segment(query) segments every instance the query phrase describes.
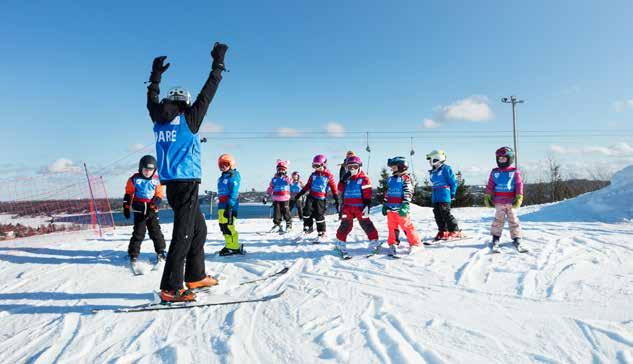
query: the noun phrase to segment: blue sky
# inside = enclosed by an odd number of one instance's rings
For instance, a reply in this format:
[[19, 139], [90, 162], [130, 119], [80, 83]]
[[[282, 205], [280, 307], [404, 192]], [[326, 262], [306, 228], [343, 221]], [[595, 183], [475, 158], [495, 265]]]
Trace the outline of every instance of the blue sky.
[[[80, 8], [73, 2], [8, 1], [0, 15], [0, 54], [0, 81], [4, 89], [0, 104], [0, 120], [4, 130], [0, 171], [3, 176], [71, 171], [83, 162], [106, 178], [115, 196], [144, 152], [153, 152], [151, 126], [145, 106], [146, 85], [153, 57], [165, 54], [172, 66], [163, 77], [162, 91], [177, 84], [189, 88], [195, 98], [210, 69], [209, 51], [216, 40], [230, 45], [225, 61], [229, 68], [205, 120], [203, 155], [204, 189], [213, 188], [217, 172], [215, 158], [225, 151], [236, 155], [246, 188], [264, 189], [277, 158], [290, 159], [293, 168], [308, 173], [312, 154], [326, 153], [334, 165], [348, 149], [361, 151], [365, 148], [364, 132], [370, 132], [371, 157], [370, 174], [375, 177], [388, 156], [409, 153], [412, 135], [415, 152], [413, 165], [420, 176], [426, 168], [425, 154], [436, 147], [447, 151], [450, 164], [463, 171], [470, 183], [482, 183], [494, 162], [494, 149], [511, 143], [511, 108], [498, 100], [514, 93], [527, 102], [518, 107], [521, 167], [536, 181], [544, 159], [551, 155], [564, 163], [571, 175], [593, 166], [612, 170], [633, 162], [633, 48], [631, 44], [633, 5], [629, 0], [600, 3], [593, 1], [476, 2], [398, 1], [328, 1], [224, 2], [185, 3], [175, 2], [96, 2]], [[141, 144], [149, 147], [135, 152]]]

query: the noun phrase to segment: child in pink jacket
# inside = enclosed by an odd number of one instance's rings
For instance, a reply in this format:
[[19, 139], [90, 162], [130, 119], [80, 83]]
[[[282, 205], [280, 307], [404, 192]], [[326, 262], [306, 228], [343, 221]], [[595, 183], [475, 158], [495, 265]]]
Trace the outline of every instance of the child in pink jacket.
[[511, 166], [514, 159], [514, 151], [509, 147], [501, 147], [496, 152], [496, 160], [498, 167], [493, 169], [490, 174], [484, 198], [484, 204], [488, 207], [492, 207], [496, 208], [495, 217], [491, 225], [492, 242], [490, 246], [491, 251], [495, 252], [499, 252], [499, 242], [506, 219], [508, 220], [511, 238], [513, 239], [513, 245], [521, 252], [527, 251], [521, 245], [521, 230], [519, 220], [513, 209], [519, 208], [523, 201], [523, 184], [520, 172], [517, 168]]
[[[278, 231], [280, 234], [292, 229], [292, 218], [290, 212], [290, 199], [291, 195], [290, 191], [290, 187], [293, 181], [287, 174], [289, 163], [288, 161], [277, 160], [276, 173], [271, 180], [267, 191], [268, 195], [272, 196], [273, 206], [273, 223], [274, 225], [270, 232]], [[285, 230], [281, 225], [282, 217], [286, 224]]]

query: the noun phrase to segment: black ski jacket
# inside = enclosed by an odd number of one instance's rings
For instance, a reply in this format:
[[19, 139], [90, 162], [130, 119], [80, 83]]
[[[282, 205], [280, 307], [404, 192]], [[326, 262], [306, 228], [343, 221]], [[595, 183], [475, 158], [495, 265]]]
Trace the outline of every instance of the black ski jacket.
[[184, 103], [162, 102], [159, 99], [160, 90], [158, 82], [153, 82], [148, 86], [147, 101], [147, 107], [152, 121], [161, 124], [171, 122], [178, 114], [183, 113], [189, 127], [192, 133], [198, 133], [200, 127], [207, 112], [209, 106], [216, 92], [220, 82], [222, 80], [221, 69], [216, 69], [211, 71], [209, 76], [198, 96], [191, 106], [186, 106]]

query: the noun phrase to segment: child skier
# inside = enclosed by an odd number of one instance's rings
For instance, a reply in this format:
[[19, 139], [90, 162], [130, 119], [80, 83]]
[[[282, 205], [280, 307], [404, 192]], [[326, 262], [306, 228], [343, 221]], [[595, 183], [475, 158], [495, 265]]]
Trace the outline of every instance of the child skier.
[[303, 182], [298, 171], [294, 171], [291, 176], [292, 178], [292, 182], [290, 186], [291, 199], [290, 200], [290, 209], [291, 213], [296, 206], [298, 217], [301, 219], [303, 215], [302, 214], [303, 207], [305, 200], [305, 196], [298, 199], [295, 198], [296, 196], [301, 190], [304, 186]]
[[139, 160], [138, 172], [131, 176], [127, 181], [125, 191], [123, 208], [125, 217], [129, 219], [131, 210], [134, 212], [134, 226], [133, 233], [128, 246], [128, 252], [131, 263], [135, 263], [139, 255], [142, 242], [147, 231], [154, 244], [154, 248], [159, 262], [164, 261], [166, 257], [165, 249], [166, 245], [160, 226], [157, 212], [164, 195], [165, 188], [160, 183], [156, 170], [156, 159], [150, 155], [145, 155]]
[[236, 165], [235, 160], [230, 154], [221, 154], [218, 160], [218, 167], [221, 172], [217, 185], [218, 191], [218, 222], [225, 239], [225, 247], [220, 250], [218, 254], [221, 256], [225, 256], [237, 254], [244, 254], [243, 245], [238, 243], [238, 234], [235, 228], [235, 223], [238, 215], [239, 203], [239, 190], [241, 179], [239, 172], [235, 169]]
[[496, 209], [495, 216], [491, 226], [492, 242], [490, 246], [491, 251], [495, 252], [499, 252], [498, 247], [504, 224], [507, 217], [513, 244], [519, 252], [527, 252], [521, 245], [521, 230], [519, 220], [513, 209], [519, 208], [522, 204], [523, 200], [523, 184], [520, 172], [517, 168], [511, 166], [514, 159], [514, 151], [509, 147], [500, 147], [495, 154], [498, 167], [493, 169], [490, 174], [484, 197], [484, 204], [488, 207], [493, 207]]
[[[382, 214], [387, 216], [388, 228], [388, 238], [387, 242], [389, 247], [388, 255], [396, 255], [397, 235], [397, 231], [402, 228], [411, 247], [418, 247], [420, 244], [420, 237], [409, 217], [410, 205], [413, 195], [413, 185], [411, 177], [407, 172], [408, 168], [408, 163], [404, 157], [400, 156], [388, 159], [388, 166], [392, 169], [392, 174], [387, 181], [387, 189], [382, 209]], [[381, 248], [377, 245], [376, 251]]]
[[451, 213], [451, 201], [454, 199], [457, 187], [457, 180], [450, 166], [445, 164], [446, 160], [446, 155], [444, 151], [440, 150], [435, 150], [425, 156], [431, 167], [429, 171], [432, 188], [432, 197], [433, 211], [438, 230], [435, 241], [456, 239], [464, 237], [462, 233], [459, 229], [457, 221]]
[[[288, 161], [277, 160], [276, 169], [276, 173], [270, 182], [267, 191], [268, 195], [272, 196], [273, 212], [273, 223], [274, 225], [270, 232], [276, 231], [282, 234], [292, 229], [292, 218], [290, 212], [289, 202], [290, 198], [290, 187], [293, 181], [287, 174], [287, 170], [289, 165]], [[282, 217], [286, 223], [285, 231], [281, 224]]]
[[299, 199], [305, 194], [309, 192], [306, 202], [303, 209], [304, 227], [304, 235], [310, 235], [313, 231], [313, 222], [316, 220], [318, 235], [317, 242], [324, 242], [326, 238], [325, 233], [326, 233], [325, 214], [327, 206], [326, 201], [328, 189], [332, 193], [337, 213], [339, 210], [339, 205], [337, 187], [335, 183], [333, 174], [327, 168], [327, 159], [324, 155], [318, 154], [313, 159], [312, 166], [314, 171], [310, 176], [307, 182], [300, 192], [294, 198], [295, 201]]
[[[336, 248], [343, 258], [349, 258], [346, 246], [346, 240], [353, 227], [353, 222], [356, 217], [361, 227], [375, 247], [378, 237], [378, 233], [374, 225], [368, 215], [371, 203], [372, 193], [372, 186], [369, 178], [362, 169], [362, 160], [357, 156], [349, 156], [345, 162], [345, 166], [350, 176], [345, 181], [341, 181], [338, 187], [339, 191], [343, 197], [341, 212], [341, 222], [336, 235], [338, 240]], [[367, 214], [364, 213], [366, 208]]]
[[[194, 301], [196, 296], [192, 289], [211, 286], [219, 282], [205, 273], [204, 243], [207, 235], [206, 223], [198, 202], [198, 194], [202, 173], [200, 154], [200, 139], [198, 133], [210, 105], [221, 82], [225, 55], [229, 46], [216, 42], [210, 54], [213, 59], [209, 76], [194, 102], [186, 89], [178, 87], [170, 89], [163, 100], [159, 99], [162, 74], [169, 68], [170, 64], [164, 64], [165, 56], [155, 57], [152, 66], [147, 95], [147, 107], [152, 122], [156, 142], [157, 166], [160, 182], [166, 185], [166, 196], [174, 214], [173, 233], [160, 285], [162, 301]], [[183, 280], [187, 288], [183, 289]]]

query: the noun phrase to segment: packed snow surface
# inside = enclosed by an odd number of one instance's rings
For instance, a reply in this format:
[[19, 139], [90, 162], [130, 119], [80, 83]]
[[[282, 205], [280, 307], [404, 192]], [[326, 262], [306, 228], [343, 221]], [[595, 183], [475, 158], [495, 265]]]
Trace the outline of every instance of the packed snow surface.
[[[555, 218], [523, 223], [527, 253], [519, 255], [503, 236], [502, 254], [490, 254], [486, 246], [493, 209], [469, 208], [453, 210], [469, 239], [421, 249], [396, 261], [383, 255], [367, 259], [368, 245], [358, 225], [350, 236], [349, 250], [354, 259], [343, 261], [332, 252], [333, 244], [296, 243], [292, 235], [258, 234], [271, 228], [270, 220], [243, 220], [237, 226], [248, 255], [225, 258], [212, 254], [223, 246], [223, 238], [214, 221], [208, 221], [209, 234], [205, 248], [207, 271], [221, 279], [217, 294], [238, 297], [269, 294], [285, 289], [284, 296], [268, 302], [167, 311], [134, 313], [90, 312], [96, 308], [115, 308], [149, 302], [158, 288], [161, 272], [148, 269], [144, 276], [132, 276], [125, 255], [132, 227], [121, 228], [99, 239], [88, 232], [54, 234], [0, 243], [0, 358], [2, 363], [178, 363], [530, 363], [633, 363], [633, 224], [575, 221], [563, 222]], [[411, 211], [418, 230], [428, 238], [435, 233], [433, 216], [429, 208], [415, 208]], [[277, 271], [289, 266], [289, 273], [255, 284], [241, 286], [237, 283]], [[387, 237], [385, 220], [376, 208], [373, 217], [383, 240]], [[143, 243], [142, 261], [153, 259], [152, 243]], [[331, 241], [338, 223], [333, 216], [328, 218], [328, 230]], [[541, 207], [528, 207], [522, 213], [538, 213]], [[173, 226], [163, 225], [167, 238]]]

